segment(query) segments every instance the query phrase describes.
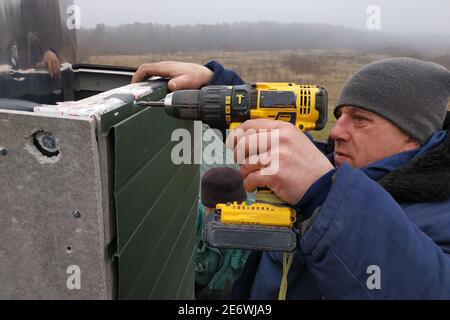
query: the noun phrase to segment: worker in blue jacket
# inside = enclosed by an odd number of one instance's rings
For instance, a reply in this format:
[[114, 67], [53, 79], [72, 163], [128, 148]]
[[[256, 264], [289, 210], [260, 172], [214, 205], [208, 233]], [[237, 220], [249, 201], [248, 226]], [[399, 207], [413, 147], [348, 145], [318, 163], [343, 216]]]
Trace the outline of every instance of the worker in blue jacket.
[[[359, 70], [346, 84], [333, 112], [338, 120], [330, 135], [336, 144], [334, 153], [326, 158], [306, 136], [290, 124], [268, 120], [250, 120], [241, 126], [241, 130], [278, 129], [280, 137], [279, 147], [271, 151], [279, 157], [279, 171], [273, 175], [261, 175], [263, 168], [260, 162], [243, 162], [241, 172], [247, 192], [259, 186], [267, 186], [299, 212], [299, 236], [298, 249], [288, 262], [281, 253], [253, 253], [249, 258], [242, 277], [234, 284], [233, 298], [252, 299], [279, 299], [283, 275], [287, 277], [286, 299], [450, 299], [450, 138], [443, 126], [450, 94], [450, 72], [440, 65], [407, 58], [393, 58], [374, 62]], [[172, 90], [200, 87], [209, 84], [239, 84], [243, 81], [233, 72], [225, 69], [215, 61], [204, 66], [175, 62], [141, 65], [133, 81], [143, 80], [151, 75], [162, 75], [172, 78], [169, 85]], [[259, 156], [248, 153], [249, 157]]]

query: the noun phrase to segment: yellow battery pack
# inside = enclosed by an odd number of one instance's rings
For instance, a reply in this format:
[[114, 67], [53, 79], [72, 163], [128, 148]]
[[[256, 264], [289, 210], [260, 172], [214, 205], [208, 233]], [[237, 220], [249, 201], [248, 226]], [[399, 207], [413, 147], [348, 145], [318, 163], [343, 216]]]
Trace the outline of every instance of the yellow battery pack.
[[260, 203], [249, 205], [245, 203], [240, 204], [236, 202], [232, 204], [221, 204], [217, 205], [216, 209], [220, 214], [221, 222], [224, 224], [240, 224], [259, 225], [283, 227], [292, 227], [296, 219], [296, 211], [288, 207], [282, 207], [270, 204]]

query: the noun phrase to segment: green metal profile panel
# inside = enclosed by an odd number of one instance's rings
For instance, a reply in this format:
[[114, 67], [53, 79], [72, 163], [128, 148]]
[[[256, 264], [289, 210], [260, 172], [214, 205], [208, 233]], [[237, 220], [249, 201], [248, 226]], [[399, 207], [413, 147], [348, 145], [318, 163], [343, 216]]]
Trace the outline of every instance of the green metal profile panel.
[[[188, 130], [193, 138], [194, 128], [193, 122], [175, 120], [166, 115], [163, 109], [149, 109], [141, 111], [114, 126], [115, 170], [115, 194], [119, 268], [119, 298], [124, 299], [193, 299], [194, 273], [193, 259], [195, 250], [195, 222], [197, 211], [199, 180], [199, 165], [175, 165], [171, 159], [172, 148], [179, 142], [171, 142], [172, 131], [179, 128]], [[191, 153], [194, 148], [191, 143]]]
[[172, 119], [161, 109], [147, 109], [115, 127], [115, 141], [116, 193], [116, 204], [117, 212], [133, 212], [133, 214], [117, 214], [117, 219], [120, 229], [118, 240], [119, 250], [123, 248], [145, 216], [149, 211], [167, 184], [167, 180], [173, 176], [178, 168], [171, 160], [171, 150], [176, 143], [170, 141], [172, 131], [177, 128], [191, 127], [192, 124]]
[[[190, 168], [182, 169], [175, 177], [142, 224], [138, 233], [134, 235], [120, 255], [121, 262], [119, 270], [121, 297], [128, 299], [137, 299], [148, 298], [157, 294], [156, 287], [170, 287], [170, 281], [179, 276], [175, 271], [179, 265], [182, 275], [188, 277], [188, 281], [194, 282], [194, 273], [190, 259], [194, 251], [195, 224], [197, 200], [192, 200], [197, 197], [198, 187], [198, 173]], [[189, 186], [187, 192], [181, 199], [174, 197], [174, 193], [183, 183], [185, 187]], [[170, 295], [166, 296], [167, 299], [175, 299], [178, 292], [184, 281], [180, 281]], [[186, 299], [193, 298], [193, 291], [190, 295], [177, 298]], [[183, 260], [182, 253], [187, 253], [190, 258]], [[171, 257], [177, 259], [176, 263], [168, 263]], [[171, 274], [170, 278], [162, 278], [161, 274]]]
[[144, 167], [140, 170], [121, 188], [116, 191], [116, 209], [118, 213], [129, 212], [128, 214], [117, 214], [117, 221], [120, 226], [118, 241], [118, 246], [119, 250], [123, 249], [139, 225], [154, 205], [155, 201], [160, 197], [161, 191], [165, 189], [167, 185], [167, 178], [173, 176], [179, 168], [171, 162], [170, 151], [173, 146], [171, 143], [166, 143]]
[[[192, 206], [192, 207], [188, 217], [183, 227], [187, 231], [190, 229], [189, 239], [185, 244], [184, 249], [182, 245], [175, 247], [173, 251], [171, 251], [165, 263], [166, 268], [163, 268], [153, 289], [150, 298], [153, 299], [169, 299], [175, 295], [176, 298], [189, 298], [193, 291], [194, 287], [194, 283], [189, 275], [190, 270], [194, 266], [196, 250], [191, 250], [190, 245], [195, 239], [196, 229], [192, 230], [192, 224], [195, 220], [197, 213], [197, 201]], [[189, 260], [188, 267], [186, 269], [184, 262]], [[180, 236], [179, 241], [182, 244], [183, 239]], [[183, 232], [182, 234], [188, 234], [188, 232]]]
[[[118, 190], [137, 173], [171, 138], [172, 133], [176, 128], [186, 128], [186, 122], [173, 119], [171, 119], [161, 107], [157, 109], [147, 109], [129, 119], [123, 124], [116, 127], [116, 145], [121, 147], [116, 148], [116, 184]], [[124, 155], [118, 157], [120, 151]], [[135, 147], [138, 144], [139, 148]]]

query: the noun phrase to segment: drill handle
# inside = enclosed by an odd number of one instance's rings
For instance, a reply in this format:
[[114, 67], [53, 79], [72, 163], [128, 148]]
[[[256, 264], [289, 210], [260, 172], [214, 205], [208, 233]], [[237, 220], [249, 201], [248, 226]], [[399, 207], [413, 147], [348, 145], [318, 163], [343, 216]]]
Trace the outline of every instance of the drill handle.
[[263, 187], [258, 187], [257, 190], [255, 198], [256, 202], [261, 202], [273, 204], [278, 205], [288, 206], [285, 202], [278, 197], [271, 189]]

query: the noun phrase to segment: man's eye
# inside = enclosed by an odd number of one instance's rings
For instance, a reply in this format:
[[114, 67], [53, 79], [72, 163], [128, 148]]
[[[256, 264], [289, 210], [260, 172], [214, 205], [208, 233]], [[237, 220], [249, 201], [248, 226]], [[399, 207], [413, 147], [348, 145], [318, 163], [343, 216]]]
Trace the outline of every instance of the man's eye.
[[353, 118], [355, 121], [360, 122], [368, 121], [368, 119], [362, 116], [356, 115], [354, 115]]

